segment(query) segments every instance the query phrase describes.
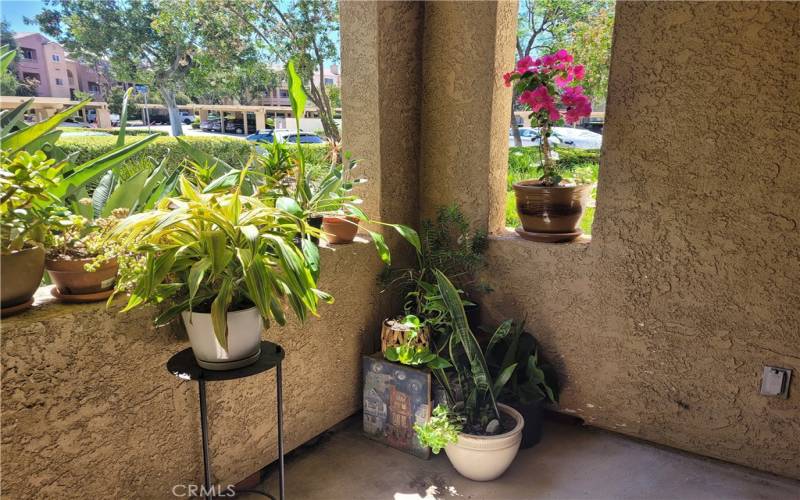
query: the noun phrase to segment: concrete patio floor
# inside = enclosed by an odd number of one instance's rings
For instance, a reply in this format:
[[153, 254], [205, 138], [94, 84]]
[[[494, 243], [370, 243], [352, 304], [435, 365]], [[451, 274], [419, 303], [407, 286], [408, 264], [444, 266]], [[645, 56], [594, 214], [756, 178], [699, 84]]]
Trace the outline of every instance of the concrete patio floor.
[[[452, 468], [443, 452], [429, 460], [422, 460], [367, 439], [361, 433], [361, 419], [353, 418], [337, 431], [329, 434], [317, 444], [298, 449], [286, 461], [287, 498], [309, 500], [367, 499], [372, 500], [448, 499], [452, 498], [509, 500], [514, 499], [764, 499], [779, 500], [800, 499], [800, 482], [630, 439], [619, 434], [547, 421], [543, 441], [532, 449], [521, 451], [509, 470], [497, 481], [486, 483], [473, 482], [462, 477]], [[263, 486], [275, 494], [277, 470], [270, 466], [269, 477]], [[243, 494], [240, 498], [262, 498]]]

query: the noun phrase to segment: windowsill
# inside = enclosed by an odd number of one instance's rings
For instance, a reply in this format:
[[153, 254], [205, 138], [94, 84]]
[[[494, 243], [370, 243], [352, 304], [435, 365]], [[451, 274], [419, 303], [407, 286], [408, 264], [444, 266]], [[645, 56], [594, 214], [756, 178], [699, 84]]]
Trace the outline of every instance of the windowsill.
[[525, 239], [518, 235], [513, 228], [506, 227], [502, 232], [496, 233], [489, 236], [489, 239], [493, 241], [511, 241], [525, 244], [555, 246], [553, 247], [564, 246], [587, 246], [592, 240], [592, 235], [583, 234], [574, 240], [567, 242], [556, 243], [544, 242], [537, 242]]

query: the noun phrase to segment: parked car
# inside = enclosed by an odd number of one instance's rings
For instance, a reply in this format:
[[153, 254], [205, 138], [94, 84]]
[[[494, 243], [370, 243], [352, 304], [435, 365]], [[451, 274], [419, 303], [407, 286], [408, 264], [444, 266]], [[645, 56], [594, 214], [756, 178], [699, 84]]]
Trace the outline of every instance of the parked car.
[[185, 111], [180, 111], [180, 117], [181, 123], [186, 124], [190, 124], [194, 121], [194, 117], [195, 117], [194, 113]]
[[[539, 146], [541, 143], [541, 139], [539, 133], [538, 128], [524, 127], [519, 127], [520, 137], [522, 142], [522, 146]], [[551, 135], [548, 143], [552, 146], [561, 146], [561, 141], [556, 135]], [[515, 146], [513, 134], [513, 129], [509, 128], [509, 146], [511, 147]]]
[[582, 128], [560, 127], [553, 127], [553, 135], [559, 139], [562, 147], [572, 147], [582, 149], [600, 149], [602, 145], [602, 135]]
[[[602, 142], [602, 135], [582, 128], [560, 127], [553, 127], [549, 142], [551, 145], [563, 147], [572, 147], [582, 149], [600, 149]], [[523, 146], [540, 146], [539, 128], [523, 127], [519, 128]], [[509, 135], [509, 146], [514, 146], [513, 132], [510, 128]]]
[[116, 113], [111, 113], [110, 116], [111, 125], [114, 126], [119, 126], [120, 119], [120, 115]]
[[[295, 130], [285, 129], [266, 129], [258, 132], [247, 137], [247, 140], [261, 142], [271, 142], [276, 139], [278, 142], [296, 144], [298, 135]], [[327, 141], [315, 134], [301, 131], [299, 134], [300, 144], [321, 144]]]

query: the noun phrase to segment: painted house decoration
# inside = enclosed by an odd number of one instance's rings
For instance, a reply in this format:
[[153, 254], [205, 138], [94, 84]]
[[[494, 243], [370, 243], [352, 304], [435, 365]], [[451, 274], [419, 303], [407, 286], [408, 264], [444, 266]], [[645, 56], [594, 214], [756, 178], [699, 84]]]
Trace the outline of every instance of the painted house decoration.
[[364, 409], [364, 432], [371, 438], [393, 447], [423, 458], [429, 458], [430, 449], [420, 444], [413, 429], [413, 424], [425, 422], [430, 414], [431, 408], [431, 377], [428, 371], [392, 363], [384, 359], [380, 352], [370, 356], [365, 356], [363, 365], [364, 379], [363, 405]]

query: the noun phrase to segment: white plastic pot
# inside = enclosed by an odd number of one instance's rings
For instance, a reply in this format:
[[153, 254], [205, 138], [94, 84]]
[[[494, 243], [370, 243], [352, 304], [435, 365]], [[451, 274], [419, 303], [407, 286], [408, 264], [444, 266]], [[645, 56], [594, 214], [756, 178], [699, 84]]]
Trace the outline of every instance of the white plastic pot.
[[227, 370], [239, 368], [254, 363], [260, 357], [260, 345], [262, 325], [262, 319], [257, 309], [255, 307], [239, 311], [231, 311], [227, 313], [228, 342], [227, 351], [218, 341], [214, 333], [210, 313], [203, 313], [183, 311], [182, 318], [197, 362], [203, 368], [211, 370]]
[[513, 461], [518, 451], [521, 442], [524, 420], [521, 414], [509, 406], [502, 404], [497, 404], [501, 413], [512, 416], [517, 422], [511, 431], [499, 435], [487, 436], [480, 436], [460, 433], [457, 442], [446, 446], [445, 451], [452, 465], [462, 476], [475, 481], [490, 481], [496, 479], [504, 473]]

